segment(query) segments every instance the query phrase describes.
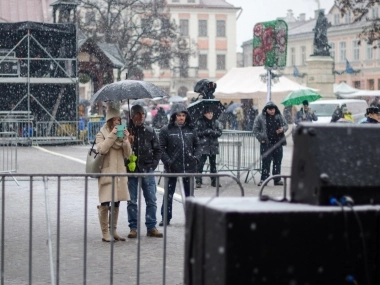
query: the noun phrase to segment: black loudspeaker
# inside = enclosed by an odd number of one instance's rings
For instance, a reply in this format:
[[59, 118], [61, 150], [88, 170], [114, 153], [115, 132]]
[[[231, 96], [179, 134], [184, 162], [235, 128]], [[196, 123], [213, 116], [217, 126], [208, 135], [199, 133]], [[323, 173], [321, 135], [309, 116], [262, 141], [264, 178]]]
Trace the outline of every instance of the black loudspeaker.
[[357, 223], [354, 213], [347, 208], [344, 213], [339, 206], [317, 206], [301, 204], [278, 203], [270, 201], [261, 203], [257, 198], [245, 197], [191, 198], [186, 200], [185, 285], [246, 285], [250, 284], [263, 285], [318, 285], [325, 284], [344, 285], [351, 284], [346, 281], [347, 276], [353, 276], [358, 284], [379, 285], [379, 208], [371, 205], [357, 207], [356, 214], [361, 223], [361, 228]]
[[350, 196], [354, 201], [355, 205], [362, 204], [380, 204], [380, 126], [372, 124], [342, 124], [338, 123], [322, 124], [307, 123], [299, 126], [295, 132], [291, 176], [291, 201], [319, 205], [330, 205], [332, 199], [340, 199], [344, 196]]

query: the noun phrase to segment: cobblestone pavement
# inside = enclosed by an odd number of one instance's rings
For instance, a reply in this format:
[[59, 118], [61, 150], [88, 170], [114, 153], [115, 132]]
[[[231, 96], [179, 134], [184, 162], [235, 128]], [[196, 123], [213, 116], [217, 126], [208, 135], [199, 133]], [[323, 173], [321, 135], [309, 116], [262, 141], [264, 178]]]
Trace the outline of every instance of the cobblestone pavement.
[[[27, 177], [17, 177], [19, 187], [10, 177], [4, 182], [5, 190], [0, 199], [5, 204], [4, 211], [4, 278], [5, 284], [29, 284], [29, 271], [31, 266], [33, 284], [53, 284], [51, 276], [56, 276], [57, 254], [57, 245], [59, 241], [59, 284], [82, 284], [85, 277], [87, 284], [111, 284], [111, 278], [113, 284], [137, 284], [137, 239], [114, 243], [112, 252], [110, 243], [102, 242], [96, 207], [98, 203], [97, 192], [97, 180], [92, 178], [88, 179], [87, 212], [87, 223], [85, 227], [85, 179], [81, 177], [61, 177], [60, 220], [60, 238], [57, 242], [57, 224], [58, 182], [56, 177], [49, 177], [44, 181], [43, 176], [37, 176], [32, 181]], [[86, 153], [90, 146], [86, 145], [69, 145], [63, 146], [18, 147], [18, 174], [84, 174]], [[167, 229], [166, 275], [165, 284], [183, 284], [184, 246], [185, 220], [183, 206], [178, 195], [173, 205], [173, 219]], [[145, 203], [143, 199], [142, 204], [142, 220], [140, 262], [140, 284], [163, 284], [163, 257], [164, 239], [146, 237], [146, 231], [144, 224]], [[230, 178], [224, 176], [221, 180], [220, 196], [240, 196], [239, 186]], [[126, 202], [121, 202], [118, 231], [123, 237], [129, 233], [126, 210]], [[202, 188], [195, 190], [195, 197], [215, 197], [215, 188], [210, 186], [210, 179], [205, 176]], [[290, 174], [292, 147], [291, 138], [288, 137], [288, 146], [284, 147], [284, 156], [282, 170], [282, 174]], [[258, 196], [259, 190], [253, 179], [244, 184], [246, 174], [242, 173], [241, 178], [246, 196]], [[265, 193], [272, 196], [281, 195], [282, 187], [274, 186], [271, 182], [265, 189]], [[159, 212], [162, 203], [163, 179], [159, 186], [157, 220], [161, 220]], [[29, 258], [30, 239], [32, 244], [31, 263]], [[255, 182], [260, 180], [259, 174], [254, 174]], [[32, 215], [30, 215], [30, 197], [32, 197]], [[48, 242], [49, 231], [51, 239], [51, 247]], [[30, 220], [32, 216], [32, 231], [30, 231]], [[85, 228], [88, 236], [85, 240]]]

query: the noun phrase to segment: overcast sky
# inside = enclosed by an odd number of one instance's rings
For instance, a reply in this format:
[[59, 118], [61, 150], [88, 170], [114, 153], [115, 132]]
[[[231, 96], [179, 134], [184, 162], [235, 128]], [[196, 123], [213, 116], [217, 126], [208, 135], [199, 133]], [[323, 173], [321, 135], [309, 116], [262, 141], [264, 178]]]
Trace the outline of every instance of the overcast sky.
[[299, 16], [300, 13], [306, 13], [306, 19], [308, 19], [314, 15], [314, 10], [318, 9], [318, 1], [320, 4], [320, 8], [325, 9], [326, 14], [334, 4], [334, 0], [260, 0], [225, 0], [236, 7], [240, 7], [243, 9], [242, 13], [237, 21], [237, 52], [240, 52], [242, 43], [252, 38], [253, 36], [253, 28], [256, 23], [266, 21], [274, 20], [278, 17], [285, 17], [288, 9], [292, 9], [295, 17]]

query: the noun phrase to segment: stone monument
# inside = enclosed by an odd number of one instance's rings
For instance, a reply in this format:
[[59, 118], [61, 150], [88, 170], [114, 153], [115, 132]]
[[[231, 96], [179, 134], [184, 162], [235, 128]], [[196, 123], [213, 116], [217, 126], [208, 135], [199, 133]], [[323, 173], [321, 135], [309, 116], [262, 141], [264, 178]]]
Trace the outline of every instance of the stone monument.
[[327, 29], [332, 25], [328, 21], [324, 14], [324, 10], [320, 9], [318, 12], [318, 16], [314, 30], [314, 52], [307, 61], [307, 70], [308, 77], [307, 82], [307, 86], [313, 88], [318, 89], [320, 94], [325, 98], [336, 99], [333, 90], [333, 85], [335, 82], [335, 77], [333, 73], [333, 68], [334, 60], [331, 58], [329, 49], [331, 48], [328, 43], [327, 34]]

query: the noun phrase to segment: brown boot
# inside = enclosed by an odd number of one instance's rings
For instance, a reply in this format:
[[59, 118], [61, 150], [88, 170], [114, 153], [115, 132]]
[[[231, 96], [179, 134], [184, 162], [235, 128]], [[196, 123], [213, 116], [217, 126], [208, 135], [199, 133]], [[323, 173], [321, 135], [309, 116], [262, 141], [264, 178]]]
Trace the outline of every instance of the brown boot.
[[[114, 207], [114, 215], [113, 226], [114, 224], [113, 231], [114, 239], [117, 240], [121, 241], [125, 241], [126, 239], [122, 237], [117, 233], [116, 228], [117, 230], [117, 226], [119, 211], [119, 207]], [[111, 225], [111, 213], [109, 216], [109, 225]], [[110, 212], [111, 211], [111, 207], [109, 207]], [[110, 228], [110, 232], [111, 234], [111, 230]]]
[[163, 234], [159, 232], [156, 228], [153, 229], [148, 231], [147, 234], [148, 237], [153, 237], [162, 238], [163, 236]]
[[137, 238], [137, 231], [135, 229], [131, 229], [130, 232], [127, 237], [130, 238]]
[[111, 237], [109, 231], [109, 222], [108, 217], [109, 207], [107, 206], [97, 206], [100, 225], [102, 233], [102, 241], [106, 242], [110, 242], [111, 241]]

